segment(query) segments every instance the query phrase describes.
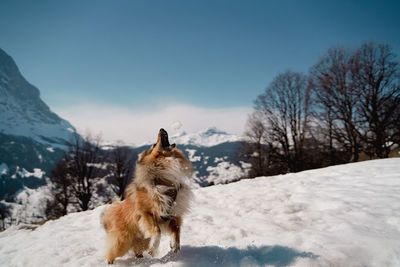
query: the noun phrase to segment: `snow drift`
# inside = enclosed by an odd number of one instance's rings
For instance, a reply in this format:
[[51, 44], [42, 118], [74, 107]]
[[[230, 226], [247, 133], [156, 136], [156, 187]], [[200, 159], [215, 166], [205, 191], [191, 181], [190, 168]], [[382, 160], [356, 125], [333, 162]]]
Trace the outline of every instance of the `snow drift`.
[[[163, 236], [158, 258], [135, 259], [132, 253], [116, 260], [115, 266], [149, 265], [156, 266], [288, 266], [400, 266], [400, 159], [396, 158], [343, 165], [292, 174], [246, 180], [231, 184], [196, 189], [191, 213], [185, 218], [182, 233], [182, 251], [177, 255], [169, 253], [169, 237]], [[91, 211], [71, 214], [57, 220], [48, 222], [34, 230], [19, 229], [13, 226], [0, 234], [0, 266], [107, 266], [106, 262], [104, 242], [105, 234], [99, 223], [99, 218], [104, 206]]]

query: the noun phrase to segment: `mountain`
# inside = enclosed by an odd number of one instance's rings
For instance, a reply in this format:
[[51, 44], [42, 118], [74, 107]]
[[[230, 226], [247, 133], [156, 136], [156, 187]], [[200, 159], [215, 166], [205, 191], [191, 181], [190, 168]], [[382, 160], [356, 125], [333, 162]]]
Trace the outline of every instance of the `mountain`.
[[[237, 154], [243, 141], [243, 138], [217, 129], [216, 127], [211, 127], [196, 133], [189, 133], [183, 132], [169, 136], [171, 143], [176, 143], [177, 147], [182, 150], [194, 166], [195, 170], [194, 176], [195, 182], [201, 186], [207, 186], [217, 184], [225, 183], [237, 180], [246, 176], [246, 169], [248, 164], [238, 159]], [[135, 148], [135, 152], [140, 153], [149, 148], [150, 144]]]
[[17, 191], [25, 186], [32, 188], [44, 184], [44, 174], [49, 172], [49, 171], [59, 159], [65, 147], [65, 142], [70, 139], [74, 128], [71, 124], [54, 113], [50, 109], [41, 99], [39, 90], [28, 82], [22, 75], [13, 59], [7, 53], [0, 49], [0, 164], [1, 168], [0, 177], [2, 181], [0, 185], [0, 199], [6, 197], [10, 197]]
[[0, 133], [16, 136], [23, 136], [28, 137], [40, 143], [55, 147], [63, 147], [66, 141], [68, 141], [74, 128], [70, 123], [62, 119], [50, 110], [48, 106], [41, 100], [39, 90], [28, 82], [23, 77], [13, 59], [2, 50], [0, 48]]
[[[179, 254], [169, 253], [169, 237], [162, 235], [159, 254], [153, 259], [146, 255], [141, 259], [135, 259], [131, 252], [122, 258], [117, 258], [114, 266], [367, 266], [400, 266], [400, 204], [400, 158], [393, 158], [354, 163], [290, 174], [246, 180], [224, 185], [195, 189], [190, 213], [183, 219], [181, 242], [181, 250]], [[51, 220], [40, 226], [36, 225], [14, 226], [0, 233], [0, 266], [108, 266], [105, 257], [105, 232], [98, 219], [106, 206], [102, 206], [90, 211], [70, 214], [56, 220]]]

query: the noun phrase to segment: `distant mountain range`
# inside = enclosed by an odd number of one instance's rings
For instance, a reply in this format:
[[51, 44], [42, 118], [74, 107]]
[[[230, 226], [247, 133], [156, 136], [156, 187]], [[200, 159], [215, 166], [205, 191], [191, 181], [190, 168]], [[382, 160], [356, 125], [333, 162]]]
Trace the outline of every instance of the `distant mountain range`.
[[215, 127], [211, 127], [205, 130], [195, 133], [191, 133], [181, 132], [171, 136], [171, 140], [177, 144], [197, 146], [204, 147], [210, 147], [218, 145], [222, 143], [231, 142], [240, 142], [243, 138], [220, 130]]

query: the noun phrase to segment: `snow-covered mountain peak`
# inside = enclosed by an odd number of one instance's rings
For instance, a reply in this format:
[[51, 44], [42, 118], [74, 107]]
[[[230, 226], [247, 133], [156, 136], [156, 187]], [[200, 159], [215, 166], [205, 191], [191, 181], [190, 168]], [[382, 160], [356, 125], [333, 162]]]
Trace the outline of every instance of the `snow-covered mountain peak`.
[[28, 82], [22, 75], [13, 59], [7, 53], [0, 49], [0, 133], [17, 136], [22, 136], [29, 137], [41, 143], [54, 145], [52, 144], [60, 145], [70, 138], [71, 133], [74, 129], [70, 123], [62, 119], [57, 115], [51, 111], [49, 107], [41, 100], [39, 90]]
[[222, 143], [229, 142], [235, 142], [240, 141], [243, 139], [239, 136], [222, 131], [213, 126], [201, 131], [194, 133], [187, 133], [184, 131], [178, 133], [171, 136], [171, 140], [176, 143], [180, 145], [191, 145], [209, 147], [217, 145]]
[[212, 127], [210, 127], [205, 130], [205, 131], [201, 134], [205, 136], [220, 135], [230, 135], [227, 132], [223, 131], [222, 131], [218, 129], [214, 126]]

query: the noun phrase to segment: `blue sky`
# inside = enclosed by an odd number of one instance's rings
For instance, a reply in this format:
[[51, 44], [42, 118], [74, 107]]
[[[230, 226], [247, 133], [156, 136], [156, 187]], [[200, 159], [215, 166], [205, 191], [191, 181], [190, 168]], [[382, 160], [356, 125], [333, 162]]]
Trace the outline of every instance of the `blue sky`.
[[[72, 112], [79, 110], [80, 115], [87, 113], [89, 117], [96, 113], [96, 109], [124, 110], [133, 113], [144, 110], [161, 112], [168, 107], [176, 105], [217, 112], [221, 109], [232, 109], [236, 112], [250, 110], [254, 100], [277, 74], [288, 69], [305, 73], [330, 46], [341, 45], [354, 47], [371, 40], [390, 44], [396, 53], [400, 55], [400, 1], [266, 1], [193, 1], [189, 0], [175, 1], [101, 1], [14, 1], [2, 0], [0, 4], [0, 47], [13, 57], [26, 79], [39, 88], [43, 99], [50, 107], [75, 124], [85, 124], [73, 117]], [[235, 124], [240, 124], [242, 130], [246, 116], [242, 116]], [[233, 130], [226, 126], [224, 130], [241, 131], [238, 126]], [[205, 120], [200, 127], [207, 126]]]

